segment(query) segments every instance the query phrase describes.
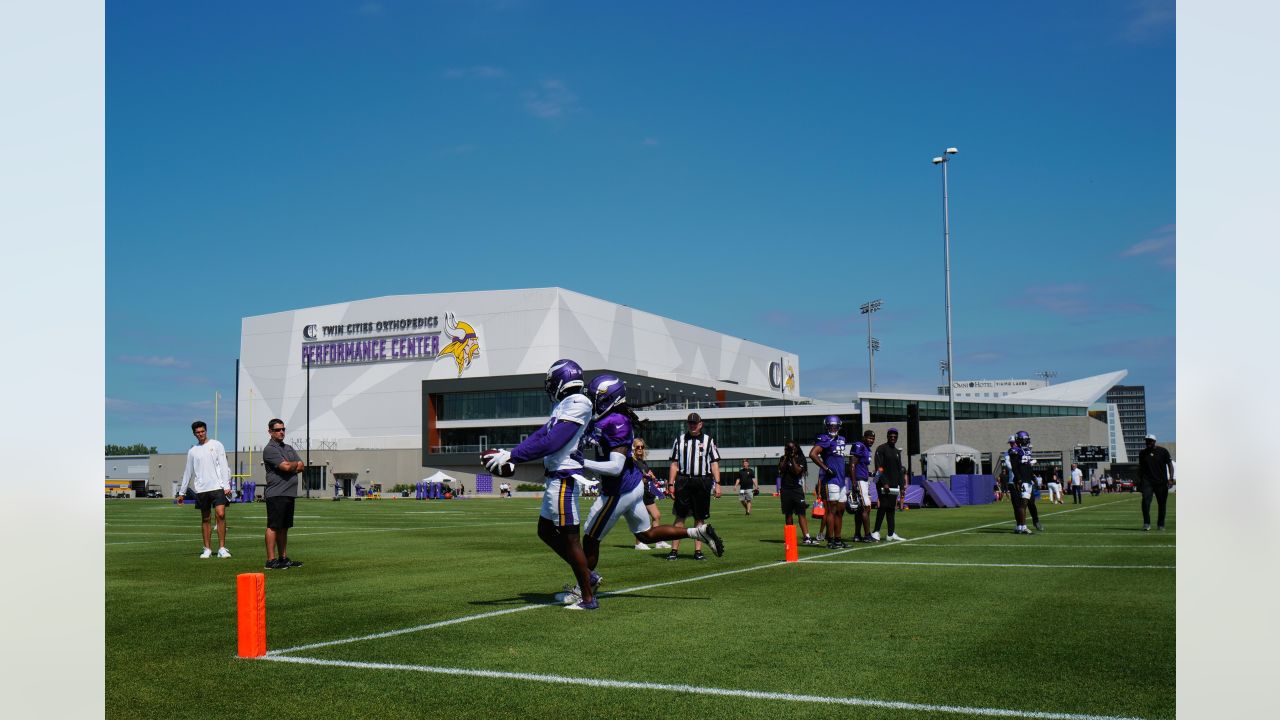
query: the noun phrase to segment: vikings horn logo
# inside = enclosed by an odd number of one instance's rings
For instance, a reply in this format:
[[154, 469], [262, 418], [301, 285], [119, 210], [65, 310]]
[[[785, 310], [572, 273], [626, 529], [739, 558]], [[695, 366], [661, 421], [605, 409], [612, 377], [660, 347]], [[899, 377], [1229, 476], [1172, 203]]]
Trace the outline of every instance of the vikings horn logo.
[[795, 392], [796, 382], [796, 376], [794, 367], [788, 365], [786, 373], [786, 379], [785, 384], [788, 391]]
[[439, 358], [449, 355], [456, 361], [459, 377], [471, 363], [474, 357], [479, 354], [478, 337], [471, 325], [465, 322], [457, 322], [453, 313], [446, 313], [445, 324], [445, 331], [451, 341], [440, 351]]

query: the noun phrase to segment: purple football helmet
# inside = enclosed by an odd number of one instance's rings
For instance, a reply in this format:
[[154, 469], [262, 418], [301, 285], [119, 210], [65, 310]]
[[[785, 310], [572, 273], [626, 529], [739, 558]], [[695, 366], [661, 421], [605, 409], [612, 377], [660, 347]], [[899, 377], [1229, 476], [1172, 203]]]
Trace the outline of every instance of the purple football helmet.
[[842, 425], [842, 421], [839, 416], [833, 415], [829, 415], [824, 418], [824, 426], [828, 433], [833, 436], [838, 435]]
[[1031, 446], [1031, 439], [1029, 433], [1023, 429], [1015, 433], [1015, 440], [1018, 446], [1023, 447]]
[[583, 372], [581, 368], [576, 362], [569, 359], [561, 359], [554, 362], [547, 371], [544, 382], [544, 389], [553, 402], [558, 402], [568, 396], [581, 390], [583, 386]]
[[623, 380], [614, 375], [604, 374], [595, 377], [587, 386], [587, 394], [593, 404], [595, 418], [599, 419], [619, 405], [626, 402], [625, 392], [626, 388]]

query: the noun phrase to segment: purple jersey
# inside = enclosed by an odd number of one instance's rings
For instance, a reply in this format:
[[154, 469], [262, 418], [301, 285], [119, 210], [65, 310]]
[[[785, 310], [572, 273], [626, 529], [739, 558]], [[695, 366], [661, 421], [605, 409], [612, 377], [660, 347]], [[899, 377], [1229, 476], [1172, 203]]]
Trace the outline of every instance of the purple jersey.
[[829, 484], [838, 484], [846, 488], [849, 486], [847, 477], [845, 456], [847, 452], [847, 442], [845, 438], [839, 435], [833, 436], [827, 433], [819, 434], [814, 444], [820, 448], [822, 461], [831, 472], [822, 472], [821, 476], [823, 481]]
[[854, 464], [854, 478], [860, 481], [865, 480], [869, 480], [870, 472], [869, 470], [872, 457], [872, 449], [860, 441], [853, 443], [851, 454]]
[[626, 458], [622, 473], [617, 476], [601, 475], [600, 491], [602, 495], [618, 496], [642, 484], [643, 474], [632, 457], [632, 443], [635, 435], [629, 418], [619, 413], [610, 413], [592, 423], [583, 444], [594, 447], [597, 461], [607, 461], [613, 448], [623, 447], [622, 452]]

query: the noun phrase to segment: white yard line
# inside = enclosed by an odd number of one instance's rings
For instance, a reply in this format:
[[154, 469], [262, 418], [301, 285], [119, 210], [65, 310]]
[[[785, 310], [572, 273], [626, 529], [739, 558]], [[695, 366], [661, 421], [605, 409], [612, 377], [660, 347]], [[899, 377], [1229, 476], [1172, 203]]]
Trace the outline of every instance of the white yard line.
[[[290, 537], [296, 537], [341, 534], [352, 534], [386, 532], [424, 531], [444, 529], [452, 529], [460, 527], [469, 527], [488, 526], [508, 524], [525, 524], [513, 522], [511, 523], [490, 523], [456, 526], [429, 526], [398, 528], [365, 529], [353, 530], [342, 530], [326, 532], [290, 532]], [[108, 546], [117, 545], [152, 544], [179, 542], [188, 542], [188, 538], [163, 541], [136, 541], [108, 542], [103, 544]], [[253, 538], [261, 541], [261, 535], [244, 536], [236, 534], [235, 539]]]
[[[547, 607], [561, 607], [560, 603], [534, 603], [506, 610], [459, 617], [448, 620], [378, 633], [298, 646], [268, 652], [269, 657], [319, 647], [327, 647], [423, 631], [454, 624], [489, 618], [499, 615]], [[782, 560], [749, 567], [700, 575], [681, 579], [650, 584], [601, 593], [600, 598], [605, 597], [699, 581], [788, 565]], [[1008, 524], [1010, 519], [991, 523], [923, 536], [915, 540], [923, 540], [972, 531], [997, 525]], [[859, 550], [870, 550], [913, 542], [913, 539], [894, 543], [881, 543], [873, 545], [856, 545], [848, 549], [832, 552], [822, 557], [831, 557]], [[800, 563], [815, 562], [815, 558], [805, 558]], [[1087, 509], [1083, 507], [1061, 513]]]
[[974, 547], [993, 548], [1008, 548], [1025, 549], [1048, 548], [1064, 548], [1084, 550], [1098, 548], [1121, 549], [1176, 548], [1176, 545], [1136, 544], [1113, 545], [1075, 544], [1042, 544], [1032, 541], [1024, 544], [1005, 543], [993, 544], [959, 543], [912, 543], [911, 547], [958, 548], [970, 548]]
[[1073, 569], [1120, 569], [1124, 570], [1133, 569], [1175, 569], [1174, 565], [1096, 565], [1074, 564], [1026, 564], [1004, 563], [963, 563], [920, 561], [885, 561], [863, 560], [814, 560], [819, 564], [850, 564], [873, 565], [911, 565], [961, 567], [1016, 568]]
[[493, 679], [526, 681], [603, 688], [633, 690], [646, 690], [749, 699], [879, 708], [883, 709], [940, 713], [975, 716], [1021, 718], [1036, 720], [1142, 720], [1138, 718], [1087, 714], [930, 704], [851, 697], [824, 696], [688, 685], [613, 680], [594, 678], [420, 665], [362, 662], [268, 655], [264, 660], [312, 665], [373, 670], [407, 671]]

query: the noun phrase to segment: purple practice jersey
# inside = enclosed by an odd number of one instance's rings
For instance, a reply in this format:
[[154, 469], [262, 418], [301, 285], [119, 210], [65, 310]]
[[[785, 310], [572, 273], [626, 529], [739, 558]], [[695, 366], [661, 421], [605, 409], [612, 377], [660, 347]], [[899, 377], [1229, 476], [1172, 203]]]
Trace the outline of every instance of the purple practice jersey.
[[853, 444], [851, 454], [854, 464], [854, 478], [860, 481], [865, 480], [869, 480], [870, 474], [870, 466], [872, 458], [872, 449], [859, 440]]
[[849, 487], [845, 458], [847, 445], [846, 439], [839, 435], [833, 436], [827, 433], [819, 434], [814, 444], [821, 448], [821, 456], [823, 462], [831, 472], [822, 472], [822, 481], [829, 484], [839, 484], [845, 488]]
[[624, 415], [616, 412], [608, 414], [592, 423], [583, 444], [595, 448], [597, 461], [607, 461], [613, 448], [623, 447], [622, 452], [626, 459], [622, 473], [617, 476], [601, 475], [600, 494], [608, 496], [618, 496], [640, 485], [643, 479], [642, 473], [632, 456], [632, 445], [634, 434], [630, 419]]

